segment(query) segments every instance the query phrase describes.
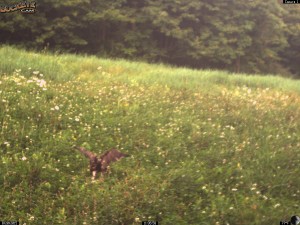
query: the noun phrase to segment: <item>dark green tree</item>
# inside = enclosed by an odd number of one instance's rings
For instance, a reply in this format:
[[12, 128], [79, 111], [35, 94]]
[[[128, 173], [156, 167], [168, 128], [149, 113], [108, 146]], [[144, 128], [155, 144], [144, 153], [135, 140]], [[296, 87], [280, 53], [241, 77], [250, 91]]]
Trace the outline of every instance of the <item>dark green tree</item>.
[[[290, 74], [288, 73], [299, 74], [299, 44], [298, 40], [300, 35], [299, 22], [299, 7], [294, 5], [287, 6], [276, 0], [264, 1], [254, 0], [245, 2], [230, 0], [225, 1], [195, 0], [143, 0], [115, 0], [111, 1], [101, 0], [73, 0], [57, 1], [41, 0], [37, 2], [37, 13], [29, 15], [18, 12], [1, 14], [0, 28], [1, 32], [0, 43], [20, 44], [26, 47], [42, 49], [47, 46], [51, 49], [65, 51], [94, 54], [101, 56], [118, 57], [167, 63], [198, 68], [216, 68], [239, 72], [275, 73]], [[11, 4], [11, 1], [5, 1], [1, 4]]]
[[286, 26], [282, 18], [283, 18], [285, 11], [276, 0], [269, 1], [254, 1], [250, 4], [253, 4], [248, 20], [252, 21], [255, 25], [250, 33], [251, 39], [251, 44], [245, 51], [245, 55], [243, 58], [243, 70], [246, 71], [259, 73], [260, 72], [269, 73], [273, 73], [277, 72], [282, 71], [282, 67], [280, 64], [280, 58], [279, 54], [284, 48], [288, 46], [287, 38], [286, 33]]
[[300, 5], [284, 5], [282, 6], [286, 11], [286, 12], [284, 16], [284, 20], [287, 27], [287, 31], [288, 45], [280, 54], [282, 63], [285, 67], [289, 69], [292, 74], [299, 78], [300, 78], [300, 63], [299, 65], [300, 59]]

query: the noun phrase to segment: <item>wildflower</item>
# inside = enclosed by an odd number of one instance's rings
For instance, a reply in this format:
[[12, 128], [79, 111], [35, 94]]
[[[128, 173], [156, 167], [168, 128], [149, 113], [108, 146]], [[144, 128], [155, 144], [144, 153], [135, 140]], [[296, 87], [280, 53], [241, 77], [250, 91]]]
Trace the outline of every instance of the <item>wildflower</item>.
[[235, 192], [235, 191], [239, 190], [236, 188], [232, 188], [231, 190]]
[[274, 208], [277, 208], [281, 205], [278, 203], [274, 205]]
[[55, 106], [55, 108], [54, 106], [55, 110], [59, 110], [59, 106]]
[[39, 71], [33, 71], [34, 76], [35, 75], [39, 74]]
[[258, 205], [254, 204], [250, 207], [254, 210], [258, 209], [257, 208], [257, 206]]
[[24, 155], [22, 158], [23, 161], [27, 160], [27, 159]]
[[41, 87], [45, 87], [46, 85], [46, 81], [42, 79], [40, 81], [39, 79], [38, 85]]

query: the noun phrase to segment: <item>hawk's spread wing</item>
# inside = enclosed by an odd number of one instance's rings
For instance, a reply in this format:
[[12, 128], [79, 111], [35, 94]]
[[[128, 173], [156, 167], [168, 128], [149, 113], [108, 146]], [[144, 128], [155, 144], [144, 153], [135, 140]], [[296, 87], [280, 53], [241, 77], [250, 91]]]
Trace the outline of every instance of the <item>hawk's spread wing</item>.
[[108, 167], [110, 163], [118, 160], [124, 157], [126, 157], [129, 155], [119, 152], [118, 150], [114, 149], [112, 149], [106, 152], [101, 156], [98, 159], [97, 156], [95, 154], [87, 150], [83, 147], [79, 147], [73, 146], [74, 148], [78, 150], [86, 156], [90, 161], [90, 170], [93, 176], [93, 178], [95, 178], [98, 172], [104, 173], [107, 171], [107, 167]]
[[96, 157], [97, 157], [95, 154], [87, 150], [83, 147], [79, 147], [75, 146], [73, 147], [75, 148], [85, 155], [85, 156], [91, 160], [92, 160]]
[[126, 154], [122, 153], [115, 149], [112, 149], [106, 152], [102, 155], [100, 156], [101, 168], [101, 172], [105, 172], [110, 163], [116, 161], [120, 159], [129, 156]]
[[89, 157], [90, 163], [90, 171], [92, 172], [94, 171], [99, 172], [101, 168], [101, 165], [97, 158], [97, 156], [93, 153], [87, 150], [83, 147], [76, 147], [75, 145], [74, 149], [75, 148], [85, 155], [88, 159]]

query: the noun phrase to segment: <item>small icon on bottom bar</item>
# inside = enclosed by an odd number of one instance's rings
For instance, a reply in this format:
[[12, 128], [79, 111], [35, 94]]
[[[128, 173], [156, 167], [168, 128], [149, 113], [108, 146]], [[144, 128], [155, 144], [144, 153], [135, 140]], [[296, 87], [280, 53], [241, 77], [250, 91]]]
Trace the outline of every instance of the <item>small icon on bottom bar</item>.
[[296, 215], [294, 216], [292, 216], [290, 221], [280, 221], [280, 225], [298, 225], [300, 222], [300, 217]]
[[0, 225], [19, 225], [19, 222], [17, 221], [0, 221]]
[[142, 225], [158, 225], [158, 221], [142, 221]]

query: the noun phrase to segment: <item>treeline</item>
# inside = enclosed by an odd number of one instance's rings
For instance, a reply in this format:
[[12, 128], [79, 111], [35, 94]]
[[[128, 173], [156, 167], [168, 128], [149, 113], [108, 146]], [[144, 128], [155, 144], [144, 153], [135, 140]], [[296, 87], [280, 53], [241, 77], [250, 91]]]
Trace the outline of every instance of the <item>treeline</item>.
[[[278, 73], [288, 76], [292, 75], [300, 77], [300, 5], [288, 5], [276, 0], [261, 1], [257, 0], [248, 1], [220, 0], [213, 1], [209, 0], [106, 0], [38, 0], [37, 5], [37, 13], [30, 15], [17, 12], [1, 14], [0, 28], [1, 32], [1, 43], [14, 44], [20, 44], [25, 47], [41, 49], [46, 48], [71, 52], [93, 54], [104, 56], [144, 60], [151, 62], [162, 62], [182, 66], [198, 68], [213, 68], [224, 69], [236, 72], [261, 73]], [[5, 1], [0, 4], [12, 4], [12, 1]]]

